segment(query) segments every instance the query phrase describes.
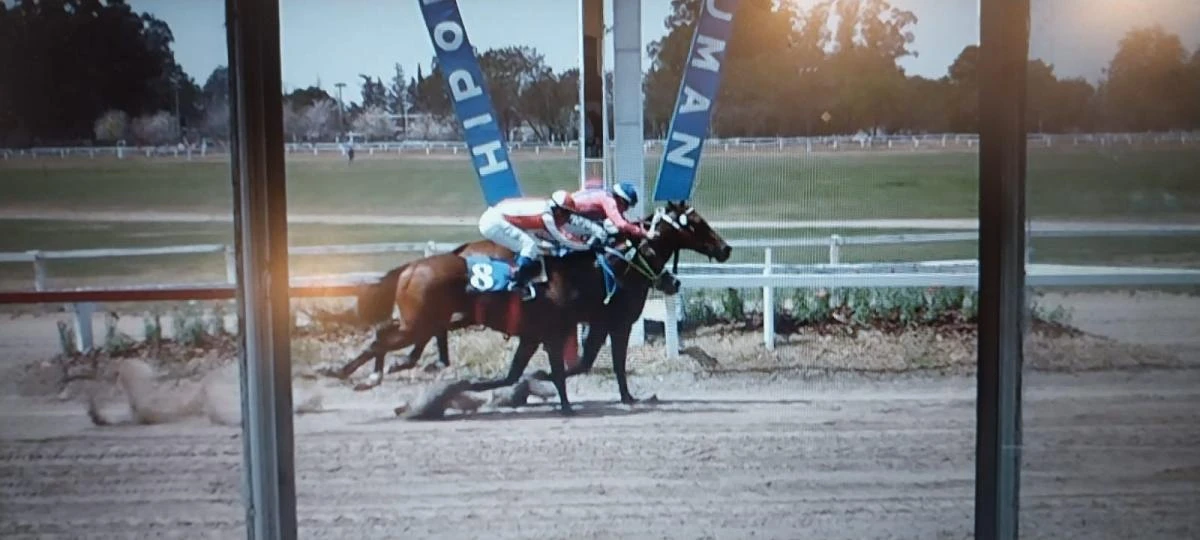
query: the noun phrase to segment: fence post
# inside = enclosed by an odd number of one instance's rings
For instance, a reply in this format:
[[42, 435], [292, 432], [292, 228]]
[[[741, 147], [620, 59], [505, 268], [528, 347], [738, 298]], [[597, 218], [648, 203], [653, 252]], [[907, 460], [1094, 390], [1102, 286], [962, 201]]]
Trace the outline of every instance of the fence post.
[[641, 346], [645, 344], [645, 331], [644, 310], [635, 321], [631, 329], [628, 340], [628, 344], [632, 346]]
[[33, 258], [34, 287], [35, 291], [41, 292], [46, 290], [46, 275], [45, 260], [41, 252], [36, 250], [28, 252]]
[[423, 252], [425, 257], [433, 256], [436, 252], [436, 244], [433, 240], [429, 240], [426, 244]]
[[842, 238], [836, 234], [830, 235], [829, 250], [829, 264], [840, 264], [840, 246], [842, 242]]
[[70, 306], [74, 312], [76, 342], [77, 350], [81, 352], [88, 352], [94, 348], [93, 324], [92, 317], [96, 309], [96, 304], [89, 302], [70, 304]]
[[232, 245], [224, 245], [225, 270], [227, 283], [232, 284], [236, 284], [237, 280], [237, 263], [234, 248]]
[[675, 295], [669, 295], [664, 298], [665, 309], [664, 322], [665, 350], [667, 359], [676, 359], [680, 350], [680, 345], [677, 307], [678, 303]]
[[[763, 298], [762, 307], [763, 313], [764, 343], [767, 350], [774, 350], [775, 346], [775, 325], [774, 310], [775, 304], [773, 286], [767, 285], [763, 287]], [[763, 275], [768, 276], [772, 274], [773, 257], [772, 248], [768, 247], [764, 249], [764, 262]]]

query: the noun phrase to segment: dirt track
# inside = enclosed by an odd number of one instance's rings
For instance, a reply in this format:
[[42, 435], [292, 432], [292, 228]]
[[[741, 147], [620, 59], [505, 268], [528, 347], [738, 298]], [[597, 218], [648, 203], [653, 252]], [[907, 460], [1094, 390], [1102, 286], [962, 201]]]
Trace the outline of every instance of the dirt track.
[[[972, 538], [975, 419], [973, 378], [951, 378], [758, 375], [698, 379], [689, 373], [634, 379], [636, 395], [657, 394], [662, 402], [628, 408], [614, 404], [615, 384], [602, 376], [579, 379], [570, 389], [583, 414], [567, 421], [545, 405], [430, 423], [394, 419], [391, 408], [418, 390], [392, 380], [372, 393], [354, 393], [339, 385], [325, 387], [326, 413], [297, 416], [295, 448], [301, 537], [311, 538]], [[0, 404], [0, 538], [243, 537], [240, 493], [241, 442], [238, 428], [211, 426], [204, 418], [175, 425], [98, 428], [91, 426], [79, 405], [44, 396], [18, 396], [7, 382]], [[1022, 493], [1023, 538], [1200, 538], [1200, 369], [1069, 375], [1026, 374]], [[0, 328], [0, 359], [9, 366], [17, 358], [54, 351], [53, 325], [22, 323]], [[1097, 316], [1112, 309], [1111, 297], [1074, 298], [1088, 327], [1108, 334], [1133, 322]], [[1167, 300], [1157, 298], [1151, 312], [1194, 328]], [[1127, 300], [1123, 316], [1137, 315]], [[1166, 329], [1151, 341], [1168, 340]]]
[[[663, 381], [636, 381], [640, 393], [657, 392], [664, 402], [630, 409], [612, 404], [612, 381], [583, 380], [574, 393], [582, 402], [582, 417], [564, 421], [546, 407], [433, 423], [404, 422], [390, 417], [396, 387], [365, 395], [342, 390], [326, 397], [332, 412], [296, 418], [296, 462], [301, 535], [313, 538], [883, 538], [971, 538], [974, 425], [972, 381], [953, 380], [876, 383], [847, 380], [802, 381], [729, 379], [700, 381], [680, 377]], [[1185, 538], [1200, 535], [1200, 421], [1200, 371], [1125, 375], [1030, 377], [1026, 395], [1023, 520], [1026, 538]], [[239, 431], [198, 422], [150, 427], [92, 428], [76, 406], [6, 397], [0, 448], [0, 535], [7, 537], [142, 537], [161, 534], [231, 538], [241, 536]]]

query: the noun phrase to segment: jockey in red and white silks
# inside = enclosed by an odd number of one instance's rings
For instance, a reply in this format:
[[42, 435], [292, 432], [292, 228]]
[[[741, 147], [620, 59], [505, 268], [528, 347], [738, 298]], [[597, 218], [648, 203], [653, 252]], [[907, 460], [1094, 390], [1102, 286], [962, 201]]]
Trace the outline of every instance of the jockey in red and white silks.
[[[524, 299], [533, 298], [528, 284], [536, 270], [536, 263], [541, 257], [543, 248], [561, 248], [572, 251], [581, 251], [598, 248], [608, 236], [603, 227], [579, 215], [573, 197], [565, 191], [560, 190], [553, 193], [550, 199], [521, 197], [504, 200], [489, 208], [480, 216], [479, 229], [483, 236], [517, 253], [517, 270], [512, 287], [525, 290]], [[586, 240], [566, 229], [568, 225], [587, 232]]]

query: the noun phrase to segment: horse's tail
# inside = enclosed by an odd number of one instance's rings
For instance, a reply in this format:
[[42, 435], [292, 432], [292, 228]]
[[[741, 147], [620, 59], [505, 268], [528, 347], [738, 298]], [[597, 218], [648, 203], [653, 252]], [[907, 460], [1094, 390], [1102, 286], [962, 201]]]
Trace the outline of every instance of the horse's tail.
[[412, 263], [406, 263], [388, 272], [376, 282], [368, 285], [357, 296], [357, 310], [360, 322], [369, 325], [377, 324], [390, 319], [392, 313], [399, 275]]

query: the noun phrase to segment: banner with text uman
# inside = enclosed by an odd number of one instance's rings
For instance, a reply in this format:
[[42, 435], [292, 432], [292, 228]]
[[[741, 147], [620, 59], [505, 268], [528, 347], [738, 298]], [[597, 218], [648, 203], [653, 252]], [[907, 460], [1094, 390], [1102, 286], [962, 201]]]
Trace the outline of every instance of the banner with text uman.
[[521, 196], [521, 190], [507, 152], [503, 134], [498, 124], [477, 58], [466, 33], [456, 0], [418, 0], [442, 72], [474, 166], [478, 176], [485, 201], [489, 207], [506, 198]]
[[703, 0], [701, 13], [693, 38], [666, 141], [664, 155], [657, 180], [653, 199], [657, 201], [688, 200], [691, 195], [704, 140], [708, 136], [712, 107], [718, 92], [722, 65], [725, 55], [726, 44], [732, 31], [732, 22], [739, 0]]

